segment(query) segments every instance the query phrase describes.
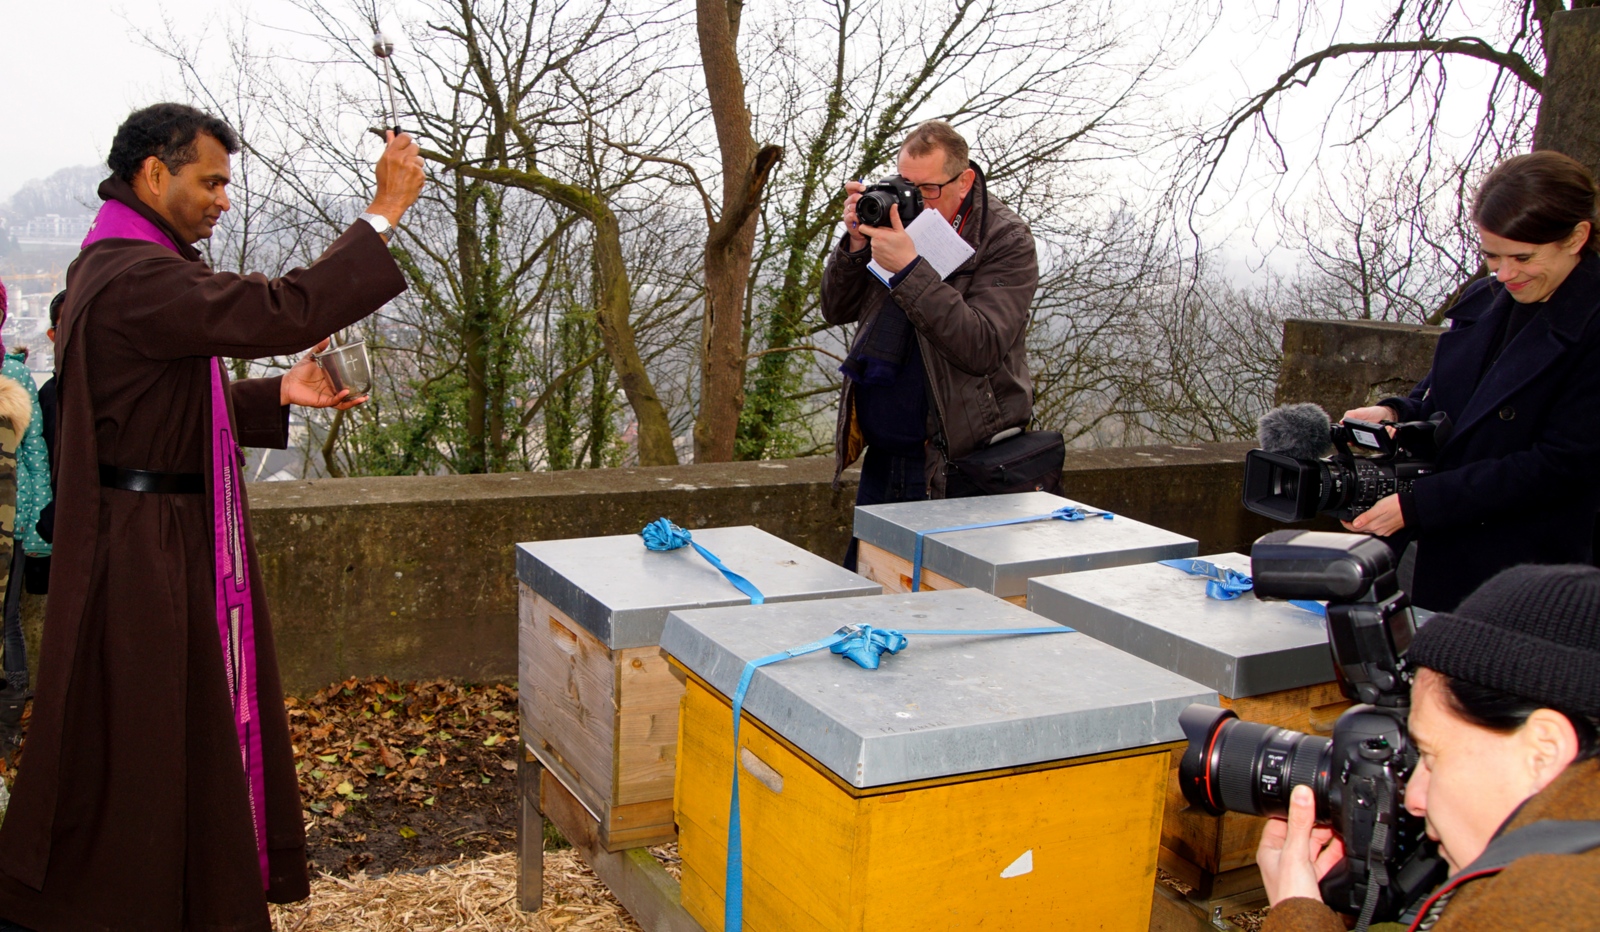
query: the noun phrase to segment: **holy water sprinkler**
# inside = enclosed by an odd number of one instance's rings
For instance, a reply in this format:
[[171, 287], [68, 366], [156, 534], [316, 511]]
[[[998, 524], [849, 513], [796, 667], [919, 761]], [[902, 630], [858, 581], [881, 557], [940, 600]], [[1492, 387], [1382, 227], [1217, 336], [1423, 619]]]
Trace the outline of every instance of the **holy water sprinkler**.
[[383, 61], [386, 83], [388, 92], [391, 128], [398, 135], [400, 131], [390, 63], [390, 59], [394, 51], [394, 43], [387, 38], [381, 31], [375, 31], [373, 38], [372, 48], [375, 55]]

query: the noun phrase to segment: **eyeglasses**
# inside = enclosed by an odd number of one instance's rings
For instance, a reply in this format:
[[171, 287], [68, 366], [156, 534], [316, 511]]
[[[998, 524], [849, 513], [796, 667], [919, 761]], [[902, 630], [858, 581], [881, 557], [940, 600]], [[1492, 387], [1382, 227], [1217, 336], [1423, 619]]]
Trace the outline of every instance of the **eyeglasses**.
[[964, 170], [945, 182], [937, 184], [931, 183], [920, 184], [916, 185], [920, 192], [924, 201], [938, 200], [942, 193], [943, 188], [958, 181], [966, 171]]

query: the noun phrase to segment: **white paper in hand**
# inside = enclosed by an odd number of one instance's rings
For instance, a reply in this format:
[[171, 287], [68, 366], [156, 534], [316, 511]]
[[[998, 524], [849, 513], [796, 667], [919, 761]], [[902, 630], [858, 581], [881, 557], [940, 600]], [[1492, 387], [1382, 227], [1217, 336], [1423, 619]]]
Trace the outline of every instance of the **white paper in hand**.
[[[912, 240], [921, 259], [931, 265], [942, 280], [952, 273], [973, 254], [974, 250], [956, 231], [943, 216], [933, 209], [924, 209], [905, 229]], [[868, 269], [888, 286], [893, 275], [874, 260], [868, 263]]]

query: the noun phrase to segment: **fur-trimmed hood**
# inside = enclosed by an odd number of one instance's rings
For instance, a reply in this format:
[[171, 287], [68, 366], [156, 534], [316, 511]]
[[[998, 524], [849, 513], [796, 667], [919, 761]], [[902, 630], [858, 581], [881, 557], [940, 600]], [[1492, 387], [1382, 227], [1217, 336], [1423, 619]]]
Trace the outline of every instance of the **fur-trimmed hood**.
[[0, 377], [0, 418], [9, 420], [14, 436], [5, 446], [8, 452], [13, 452], [28, 427], [31, 418], [32, 406], [31, 398], [25, 389], [13, 379], [6, 377]]

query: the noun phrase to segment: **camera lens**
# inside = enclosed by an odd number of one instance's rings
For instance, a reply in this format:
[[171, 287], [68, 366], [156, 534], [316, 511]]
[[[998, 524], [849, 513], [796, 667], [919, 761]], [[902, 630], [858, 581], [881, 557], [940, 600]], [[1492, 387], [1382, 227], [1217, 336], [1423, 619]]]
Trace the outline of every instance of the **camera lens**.
[[890, 209], [895, 202], [891, 194], [881, 191], [869, 191], [857, 201], [856, 212], [859, 222], [868, 226], [891, 226]]
[[1182, 715], [1179, 721], [1190, 743], [1179, 765], [1180, 785], [1188, 802], [1214, 815], [1229, 811], [1258, 815], [1286, 815], [1293, 787], [1304, 784], [1311, 786], [1316, 797], [1319, 822], [1329, 818], [1327, 782], [1332, 740], [1277, 727], [1239, 720], [1231, 711], [1193, 704]]

